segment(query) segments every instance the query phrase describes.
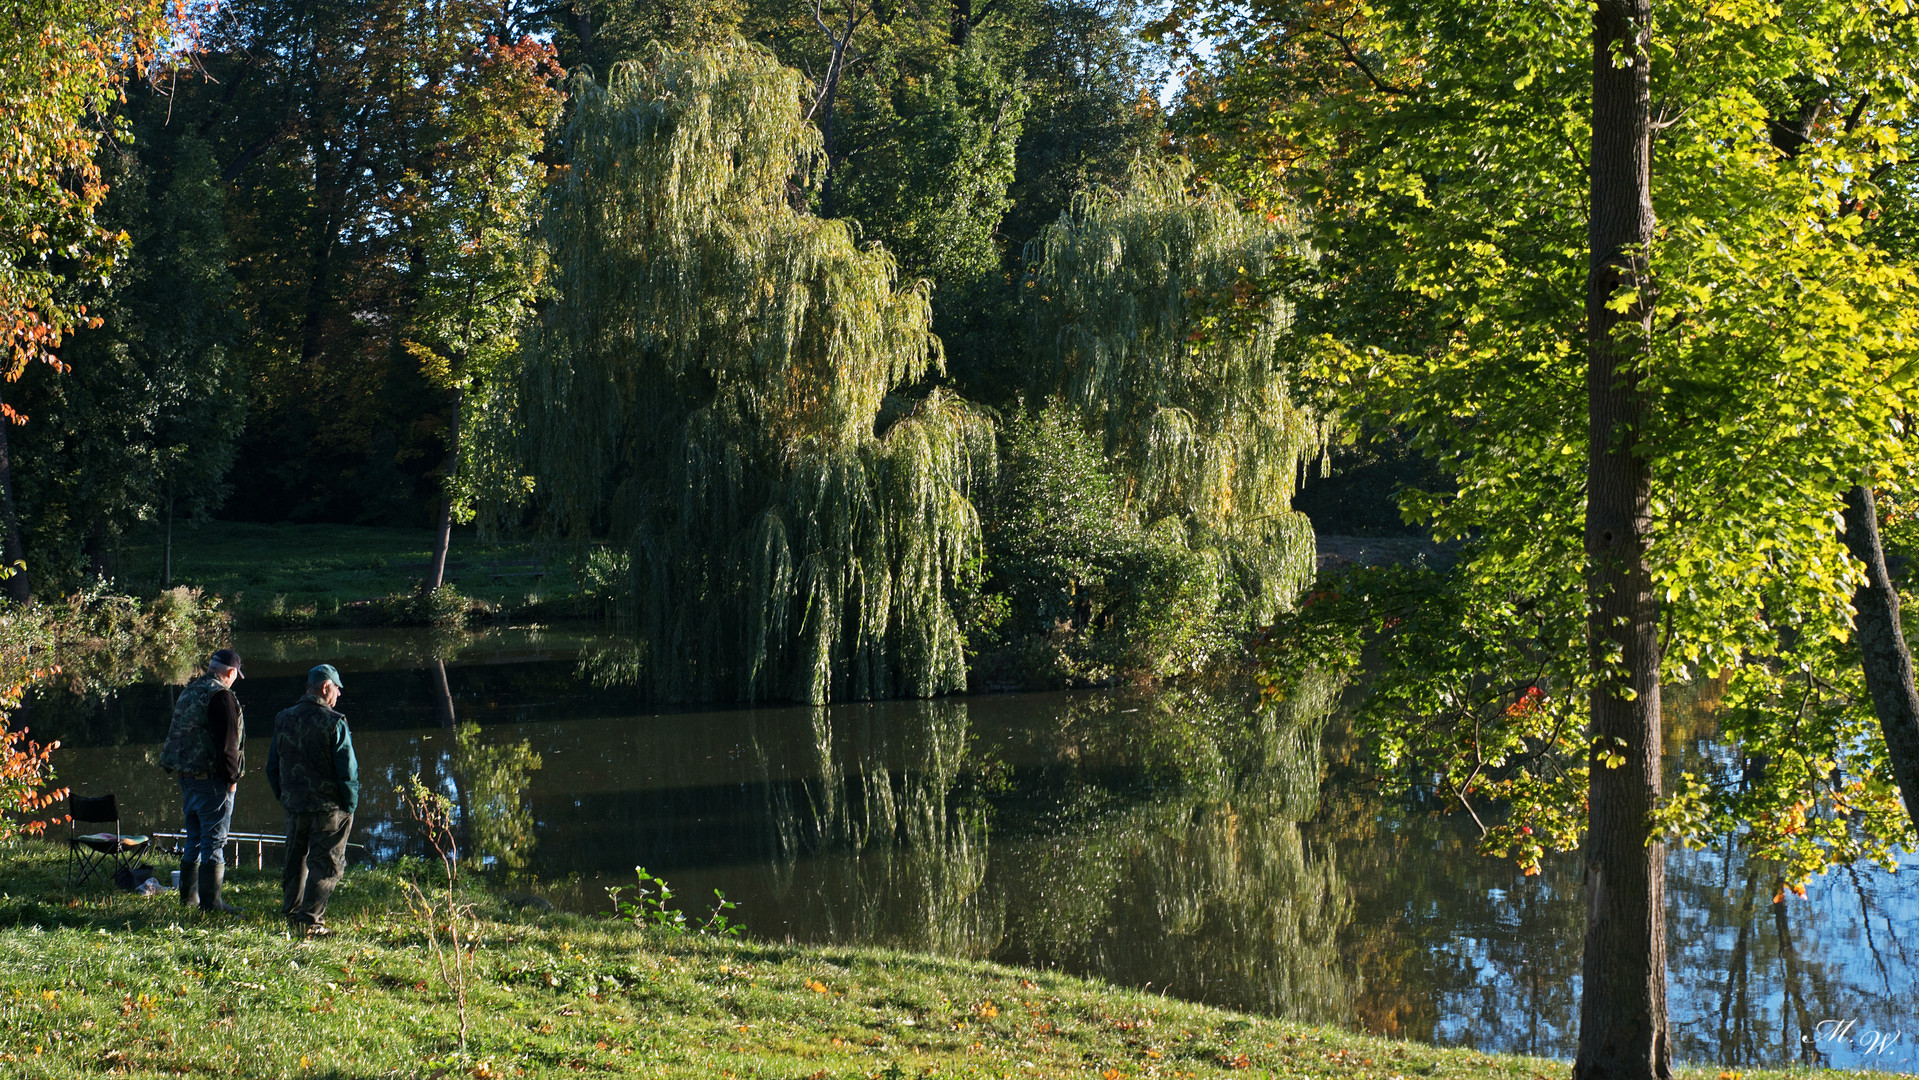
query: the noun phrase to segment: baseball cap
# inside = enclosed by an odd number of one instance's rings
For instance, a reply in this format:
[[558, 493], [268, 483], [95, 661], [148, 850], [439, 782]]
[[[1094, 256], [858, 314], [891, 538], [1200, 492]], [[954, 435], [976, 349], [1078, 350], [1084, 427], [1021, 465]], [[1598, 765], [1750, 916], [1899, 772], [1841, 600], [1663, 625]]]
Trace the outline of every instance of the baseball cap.
[[229, 648], [223, 648], [212, 653], [209, 659], [209, 667], [220, 666], [234, 669], [236, 679], [244, 678], [244, 674], [240, 670], [242, 661], [240, 655], [235, 651]]
[[343, 691], [344, 685], [336, 668], [330, 664], [321, 664], [314, 667], [309, 671], [308, 678], [309, 684], [325, 681], [331, 683]]

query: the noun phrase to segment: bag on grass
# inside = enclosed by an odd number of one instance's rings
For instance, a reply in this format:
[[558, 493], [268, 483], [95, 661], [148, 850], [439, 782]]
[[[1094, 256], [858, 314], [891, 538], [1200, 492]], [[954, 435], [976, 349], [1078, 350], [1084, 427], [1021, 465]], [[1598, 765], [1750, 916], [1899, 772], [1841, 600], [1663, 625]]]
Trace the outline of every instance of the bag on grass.
[[117, 887], [125, 891], [144, 891], [141, 886], [148, 881], [157, 881], [151, 865], [141, 864], [130, 867], [121, 867], [114, 872], [114, 882]]

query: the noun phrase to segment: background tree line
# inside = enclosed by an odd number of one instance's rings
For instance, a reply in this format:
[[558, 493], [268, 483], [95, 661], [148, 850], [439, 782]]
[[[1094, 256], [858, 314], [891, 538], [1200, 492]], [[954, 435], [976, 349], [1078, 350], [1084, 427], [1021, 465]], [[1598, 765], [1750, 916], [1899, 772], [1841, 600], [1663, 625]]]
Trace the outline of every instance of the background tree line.
[[[1193, 183], [1168, 155], [1158, 94], [1165, 58], [1138, 34], [1142, 13], [1127, 2], [1052, 0], [937, 4], [269, 1], [197, 7], [167, 30], [180, 47], [126, 82], [92, 162], [104, 179], [99, 225], [127, 237], [112, 273], [65, 279], [64, 291], [102, 323], [64, 345], [65, 371], [32, 369], [10, 394], [33, 421], [12, 431], [24, 585], [57, 592], [107, 570], [114, 538], [194, 518], [438, 527], [442, 539], [426, 584], [439, 585], [453, 522], [615, 545], [626, 614], [690, 676], [661, 694], [806, 696], [942, 691], [963, 685], [970, 661], [1004, 684], [1189, 671], [1289, 601], [1310, 575], [1310, 527], [1288, 505], [1304, 460], [1317, 456], [1326, 426], [1292, 401], [1272, 359], [1290, 309], [1280, 297], [1220, 334], [1207, 306], [1298, 249], [1293, 232]], [[728, 153], [763, 156], [765, 187], [716, 189], [715, 198], [759, 207], [760, 227], [716, 248], [629, 243], [593, 203], [656, 174], [603, 169], [582, 188], [596, 122], [620, 124], [674, 93], [661, 72], [782, 98], [780, 110], [738, 113]], [[660, 282], [698, 259], [736, 259], [736, 277], [700, 281], [672, 317], [715, 322], [697, 357], [659, 352], [656, 304], [606, 279], [613, 266]], [[758, 338], [766, 313], [713, 307], [780, 279], [782, 303], [807, 304], [789, 336]], [[859, 311], [878, 351], [852, 362], [803, 324]], [[717, 501], [671, 513], [668, 495], [691, 484]], [[723, 153], [696, 163], [696, 185], [726, 175]], [[779, 252], [802, 233], [825, 245], [793, 262]], [[655, 208], [661, 220], [710, 211], [672, 200]], [[636, 399], [619, 396], [649, 372], [667, 379]], [[707, 510], [739, 504], [723, 534]], [[654, 89], [618, 89], [644, 69]], [[905, 489], [937, 473], [946, 491]], [[541, 374], [567, 371], [564, 393]]]

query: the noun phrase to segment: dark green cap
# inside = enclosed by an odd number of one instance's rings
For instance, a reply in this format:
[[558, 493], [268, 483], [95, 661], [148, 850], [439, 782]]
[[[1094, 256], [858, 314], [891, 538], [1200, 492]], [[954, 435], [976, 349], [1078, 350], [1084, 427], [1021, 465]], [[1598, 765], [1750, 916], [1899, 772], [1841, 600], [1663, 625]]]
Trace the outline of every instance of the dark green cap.
[[325, 681], [331, 683], [343, 691], [344, 687], [337, 669], [333, 665], [327, 664], [320, 664], [311, 669], [308, 676], [309, 685]]

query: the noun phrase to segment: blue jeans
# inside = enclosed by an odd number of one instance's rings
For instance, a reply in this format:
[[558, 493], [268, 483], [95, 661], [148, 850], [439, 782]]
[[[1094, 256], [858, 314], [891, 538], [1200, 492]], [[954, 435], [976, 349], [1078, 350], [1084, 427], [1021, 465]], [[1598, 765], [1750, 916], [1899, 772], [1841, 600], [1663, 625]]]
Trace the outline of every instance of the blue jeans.
[[185, 819], [183, 861], [224, 863], [224, 849], [234, 807], [234, 792], [228, 790], [226, 784], [214, 779], [191, 779], [180, 777]]

